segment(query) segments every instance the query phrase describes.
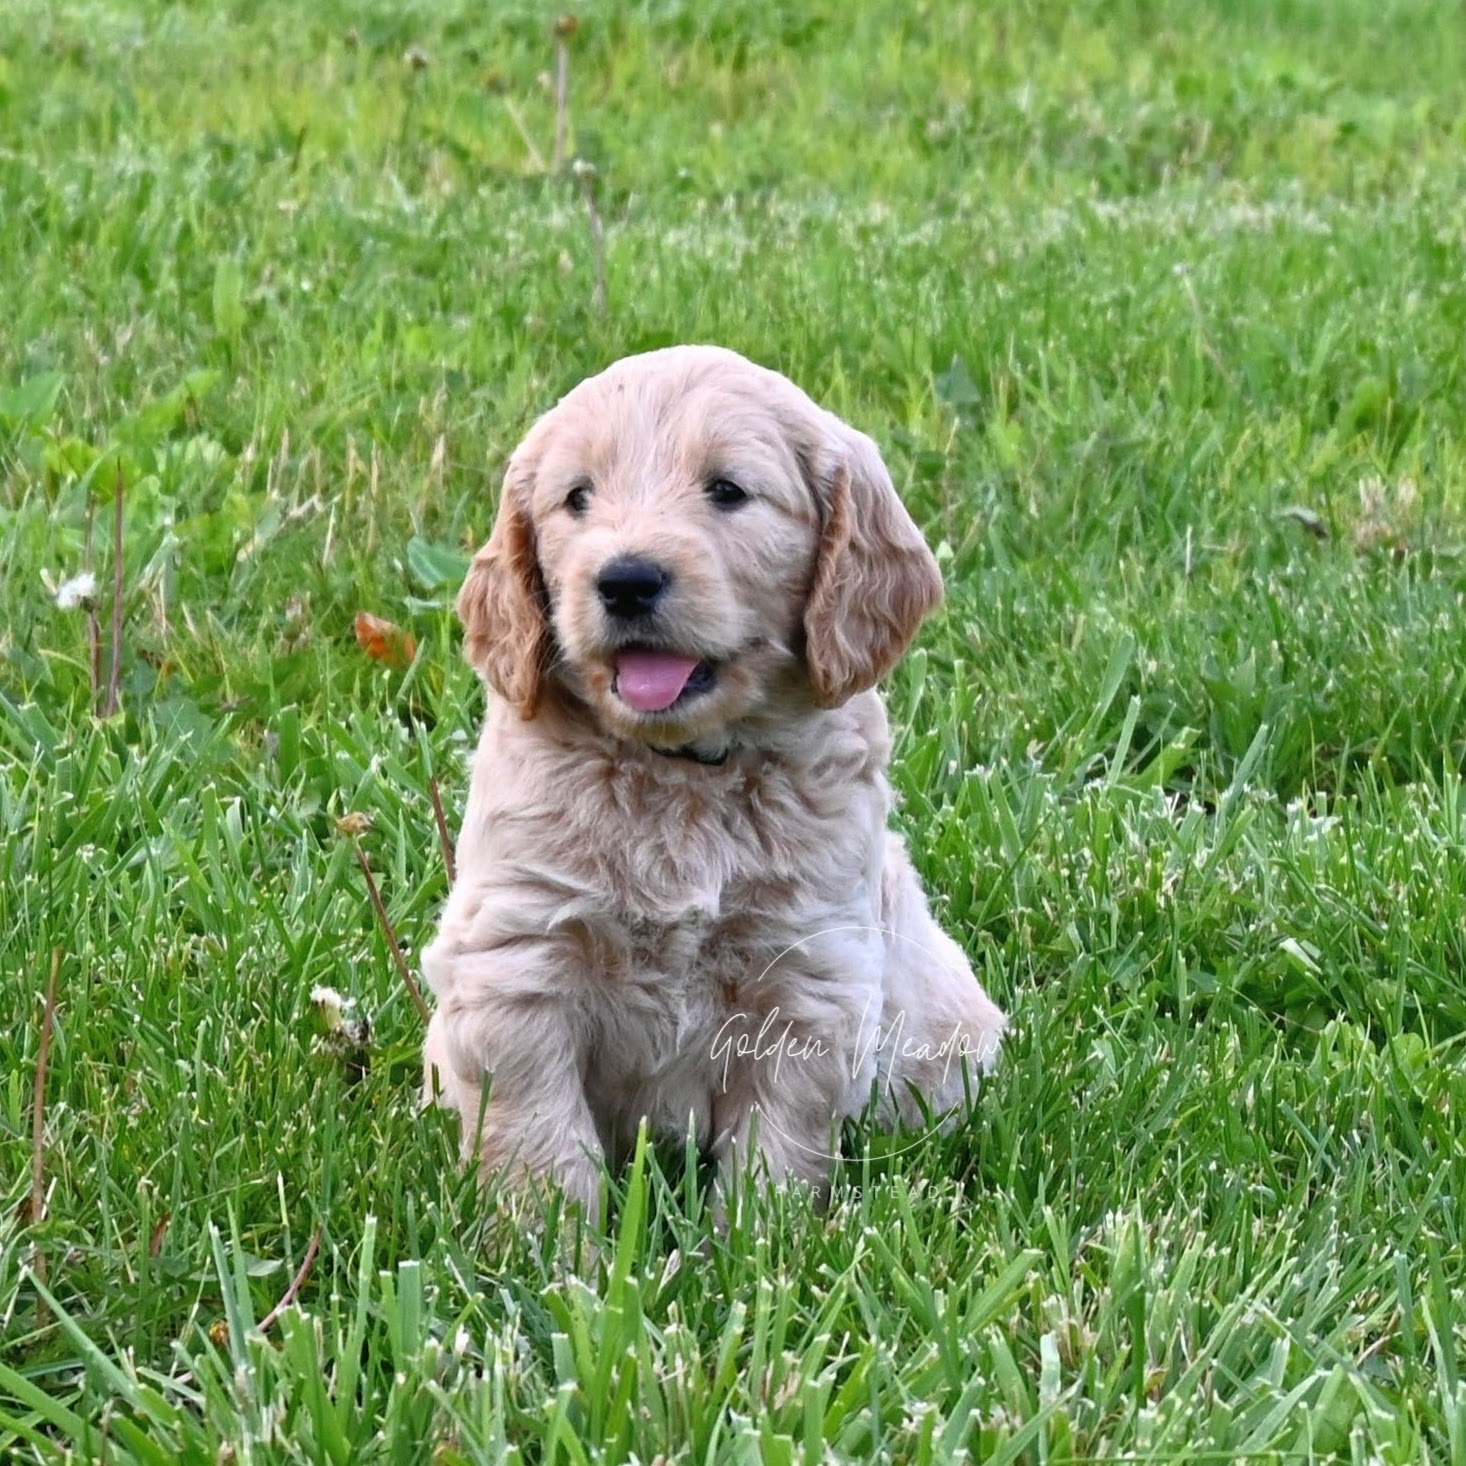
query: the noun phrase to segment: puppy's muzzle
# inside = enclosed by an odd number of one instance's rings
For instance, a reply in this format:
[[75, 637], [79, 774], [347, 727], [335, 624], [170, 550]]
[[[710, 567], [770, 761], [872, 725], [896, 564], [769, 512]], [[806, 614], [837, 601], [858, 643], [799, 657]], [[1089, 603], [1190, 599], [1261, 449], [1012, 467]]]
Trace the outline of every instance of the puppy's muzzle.
[[596, 582], [596, 588], [606, 613], [616, 620], [631, 620], [651, 614], [671, 584], [672, 577], [669, 571], [654, 562], [634, 556], [622, 556], [612, 561], [602, 568]]

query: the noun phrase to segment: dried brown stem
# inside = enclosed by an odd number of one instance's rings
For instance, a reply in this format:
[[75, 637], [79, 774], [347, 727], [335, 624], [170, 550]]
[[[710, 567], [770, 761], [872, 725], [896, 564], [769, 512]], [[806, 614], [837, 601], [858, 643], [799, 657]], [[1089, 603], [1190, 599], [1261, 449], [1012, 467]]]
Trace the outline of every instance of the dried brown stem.
[[[102, 691], [102, 654], [100, 625], [94, 597], [88, 597], [86, 605], [90, 659], [90, 679], [93, 711], [99, 711]], [[94, 530], [96, 507], [95, 499], [89, 491], [86, 533], [84, 570], [91, 573], [94, 565]]]
[[454, 844], [449, 830], [438, 784], [435, 776], [430, 776], [429, 788], [439, 840], [450, 885], [456, 881], [456, 864]]
[[44, 1133], [46, 1084], [52, 1043], [63, 949], [59, 946], [53, 949], [51, 967], [37, 1058], [33, 1097], [31, 1189], [28, 1210], [28, 1222], [35, 1227], [44, 1219], [45, 1203]]
[[322, 1228], [318, 1226], [313, 1235], [299, 1269], [279, 1301], [265, 1316], [258, 1325], [260, 1332], [265, 1332], [276, 1323], [285, 1310], [294, 1302], [308, 1277], [318, 1254], [322, 1240]]
[[354, 842], [353, 848], [367, 883], [369, 895], [395, 964], [424, 1023], [428, 1022], [431, 1015], [421, 990], [402, 952], [368, 861], [360, 845]]
[[123, 614], [124, 606], [124, 572], [123, 555], [124, 533], [124, 478], [120, 464], [117, 472], [113, 554], [114, 561], [111, 659], [107, 693], [103, 716], [112, 717], [119, 711]]

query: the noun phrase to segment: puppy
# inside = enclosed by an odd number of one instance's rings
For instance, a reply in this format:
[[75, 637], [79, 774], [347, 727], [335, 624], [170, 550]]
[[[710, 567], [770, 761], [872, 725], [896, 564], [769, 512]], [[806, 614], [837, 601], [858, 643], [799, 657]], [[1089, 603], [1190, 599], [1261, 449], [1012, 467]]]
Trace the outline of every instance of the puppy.
[[726, 350], [697, 345], [630, 357], [578, 386], [537, 422], [510, 460], [492, 537], [475, 558], [458, 603], [469, 658], [493, 691], [475, 758], [454, 887], [422, 966], [439, 1002], [425, 1041], [425, 1093], [459, 1112], [464, 1157], [520, 1183], [548, 1176], [594, 1213], [604, 1153], [626, 1144], [642, 1119], [717, 1156], [723, 1183], [752, 1157], [772, 1177], [826, 1185], [839, 1123], [875, 1098], [885, 1118], [913, 1121], [958, 1107], [995, 1057], [1006, 1019], [981, 988], [960, 949], [933, 921], [900, 837], [887, 829], [889, 725], [876, 687], [943, 593], [936, 561], [899, 500], [874, 442], [820, 408], [785, 378]]

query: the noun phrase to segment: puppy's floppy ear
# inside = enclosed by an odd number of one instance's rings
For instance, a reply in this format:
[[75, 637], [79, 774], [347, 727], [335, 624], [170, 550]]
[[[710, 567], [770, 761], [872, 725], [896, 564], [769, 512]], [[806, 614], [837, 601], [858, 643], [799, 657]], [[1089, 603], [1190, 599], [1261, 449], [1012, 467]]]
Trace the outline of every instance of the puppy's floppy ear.
[[476, 555], [457, 599], [457, 611], [465, 629], [465, 655], [488, 683], [526, 719], [534, 717], [550, 652], [546, 595], [538, 565], [528, 501], [533, 472], [520, 451], [511, 460], [504, 482], [498, 514], [489, 541]]
[[816, 700], [822, 707], [834, 707], [876, 684], [899, 660], [925, 617], [942, 602], [942, 582], [936, 560], [897, 494], [876, 445], [869, 438], [832, 418], [833, 442], [818, 471], [822, 526], [813, 582], [804, 613], [807, 665]]

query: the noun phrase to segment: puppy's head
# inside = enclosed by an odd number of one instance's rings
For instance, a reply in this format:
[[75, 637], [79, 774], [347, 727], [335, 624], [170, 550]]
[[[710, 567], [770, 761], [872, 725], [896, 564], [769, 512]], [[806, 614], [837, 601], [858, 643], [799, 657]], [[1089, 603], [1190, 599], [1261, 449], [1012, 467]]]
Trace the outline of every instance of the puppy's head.
[[786, 379], [717, 347], [680, 347], [625, 359], [576, 388], [536, 424], [510, 461], [493, 536], [476, 558], [459, 600], [470, 658], [497, 691], [531, 718], [548, 679], [556, 679], [611, 733], [673, 748], [803, 706], [834, 707], [890, 671], [942, 592], [935, 560], [897, 496], [874, 443], [813, 403]]

